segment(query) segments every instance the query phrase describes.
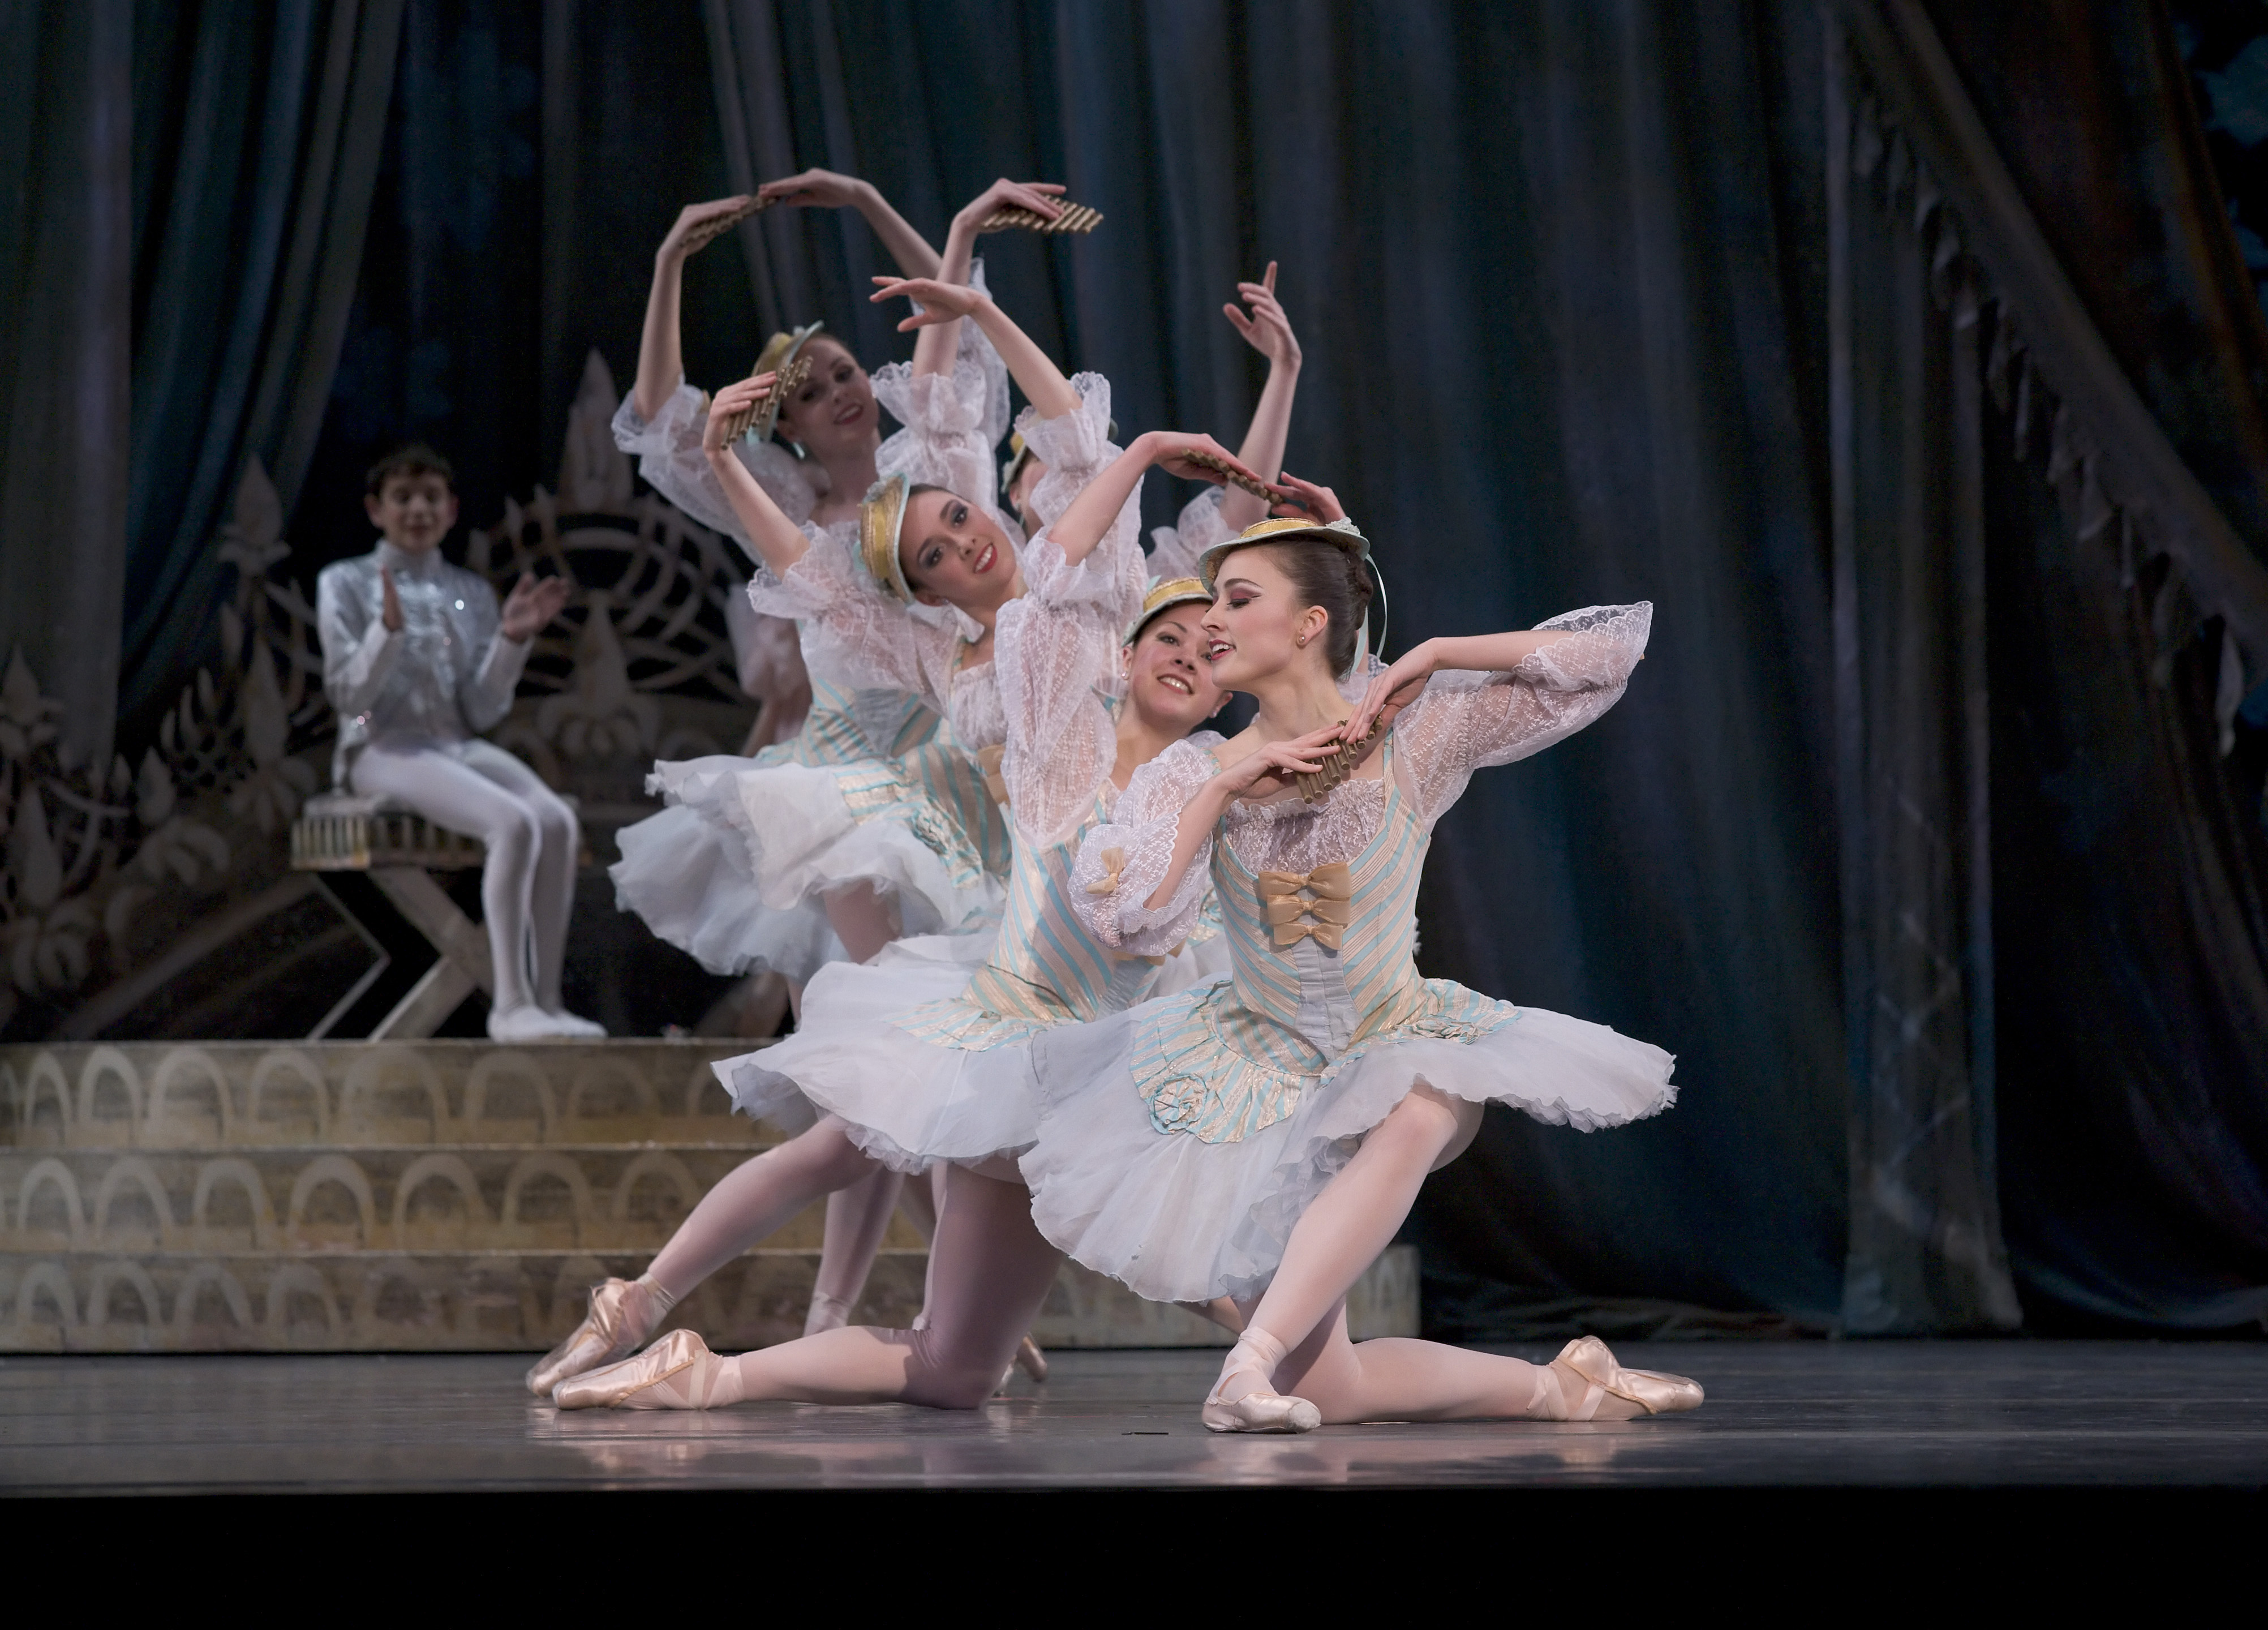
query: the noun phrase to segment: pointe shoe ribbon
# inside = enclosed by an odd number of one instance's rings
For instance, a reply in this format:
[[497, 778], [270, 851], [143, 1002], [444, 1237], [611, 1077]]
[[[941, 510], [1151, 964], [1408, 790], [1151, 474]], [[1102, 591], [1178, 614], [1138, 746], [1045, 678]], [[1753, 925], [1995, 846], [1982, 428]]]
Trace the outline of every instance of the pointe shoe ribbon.
[[[1201, 1424], [1212, 1432], [1307, 1433], [1322, 1425], [1319, 1409], [1307, 1399], [1272, 1391], [1272, 1374], [1286, 1355], [1284, 1347], [1263, 1331], [1248, 1329], [1239, 1339], [1224, 1362], [1222, 1373], [1201, 1409]], [[1235, 1398], [1223, 1397], [1229, 1382], [1240, 1376], [1250, 1376], [1262, 1384]]]
[[1697, 1408], [1705, 1398], [1700, 1384], [1686, 1377], [1621, 1367], [1606, 1344], [1594, 1336], [1568, 1342], [1555, 1361], [1564, 1363], [1594, 1386], [1638, 1405], [1649, 1415], [1682, 1412]]
[[549, 1397], [562, 1382], [615, 1362], [636, 1350], [659, 1321], [647, 1307], [631, 1308], [632, 1302], [644, 1302], [649, 1299], [633, 1294], [640, 1289], [634, 1281], [609, 1278], [592, 1290], [587, 1315], [571, 1334], [526, 1374], [528, 1389], [538, 1397]]
[[635, 1357], [563, 1383], [555, 1391], [554, 1400], [560, 1408], [702, 1409], [739, 1401], [737, 1388], [727, 1397], [721, 1383], [727, 1363], [709, 1350], [701, 1337], [691, 1330], [675, 1329]]

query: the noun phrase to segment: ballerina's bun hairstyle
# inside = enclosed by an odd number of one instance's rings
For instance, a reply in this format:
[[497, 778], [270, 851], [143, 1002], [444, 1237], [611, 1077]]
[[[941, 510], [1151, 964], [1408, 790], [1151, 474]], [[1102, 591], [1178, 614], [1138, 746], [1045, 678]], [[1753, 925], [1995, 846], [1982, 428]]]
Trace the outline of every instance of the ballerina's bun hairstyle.
[[1210, 548], [1200, 559], [1200, 570], [1208, 586], [1216, 586], [1222, 565], [1233, 552], [1264, 547], [1290, 581], [1302, 605], [1322, 608], [1328, 616], [1324, 651], [1335, 677], [1350, 674], [1360, 652], [1361, 630], [1373, 594], [1365, 564], [1368, 543], [1350, 520], [1320, 525], [1294, 519], [1278, 519], [1257, 523], [1230, 542]]
[[424, 443], [410, 443], [395, 448], [370, 467], [365, 478], [366, 497], [382, 498], [387, 483], [394, 477], [431, 474], [438, 476], [454, 495], [453, 469], [447, 459]]

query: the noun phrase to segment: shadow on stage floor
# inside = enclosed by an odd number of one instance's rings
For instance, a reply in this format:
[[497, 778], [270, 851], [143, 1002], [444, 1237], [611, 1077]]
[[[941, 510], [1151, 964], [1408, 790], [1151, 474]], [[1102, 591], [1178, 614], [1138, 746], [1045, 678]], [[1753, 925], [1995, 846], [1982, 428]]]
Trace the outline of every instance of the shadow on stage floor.
[[526, 1359], [504, 1355], [14, 1357], [0, 1360], [0, 1491], [14, 1494], [473, 1492], [648, 1488], [858, 1489], [1425, 1488], [2259, 1488], [2268, 1482], [2268, 1347], [2245, 1343], [1803, 1343], [1627, 1345], [1624, 1362], [1695, 1375], [1710, 1396], [1695, 1414], [1616, 1424], [1506, 1422], [1336, 1427], [1303, 1437], [1213, 1436], [1195, 1415], [1218, 1359], [1194, 1352], [1063, 1352], [1044, 1388], [1018, 1378], [1008, 1394], [976, 1412], [761, 1405], [703, 1414], [558, 1412], [519, 1390]]

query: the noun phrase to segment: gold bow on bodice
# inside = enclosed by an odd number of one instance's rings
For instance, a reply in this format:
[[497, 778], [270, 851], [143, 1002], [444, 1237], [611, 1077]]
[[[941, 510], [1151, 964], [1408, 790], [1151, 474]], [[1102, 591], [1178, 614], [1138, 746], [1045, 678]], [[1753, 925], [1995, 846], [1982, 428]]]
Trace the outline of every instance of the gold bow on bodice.
[[1123, 848], [1110, 847], [1103, 850], [1099, 857], [1105, 869], [1103, 874], [1094, 881], [1086, 886], [1086, 892], [1094, 896], [1105, 896], [1114, 893], [1120, 885], [1126, 863], [1126, 855]]
[[[1325, 864], [1305, 874], [1272, 870], [1261, 872], [1257, 881], [1260, 896], [1278, 948], [1289, 948], [1306, 936], [1331, 950], [1340, 949], [1344, 926], [1352, 920], [1351, 867], [1341, 862]], [[1299, 897], [1302, 889], [1314, 897], [1307, 899]]]
[[975, 755], [975, 761], [982, 774], [989, 793], [999, 806], [1007, 807], [1011, 802], [1008, 788], [1002, 771], [1002, 766], [1005, 755], [1005, 744], [995, 744], [979, 749]]

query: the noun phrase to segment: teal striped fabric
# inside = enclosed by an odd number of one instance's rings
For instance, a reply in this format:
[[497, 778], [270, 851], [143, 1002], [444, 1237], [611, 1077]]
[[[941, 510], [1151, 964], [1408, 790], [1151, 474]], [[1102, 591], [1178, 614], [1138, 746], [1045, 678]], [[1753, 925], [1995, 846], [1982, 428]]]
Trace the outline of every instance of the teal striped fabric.
[[[1291, 1115], [1301, 1099], [1378, 1044], [1407, 1038], [1470, 1038], [1514, 1021], [1518, 1009], [1450, 982], [1422, 979], [1414, 964], [1415, 901], [1429, 838], [1395, 784], [1389, 734], [1383, 767], [1386, 808], [1380, 830], [1348, 867], [1350, 914], [1337, 952], [1321, 951], [1344, 983], [1344, 991], [1314, 989], [1300, 970], [1302, 944], [1278, 945], [1257, 876], [1236, 855], [1223, 829], [1215, 831], [1211, 888], [1231, 942], [1233, 980], [1182, 993], [1144, 1008], [1137, 1025], [1131, 1069], [1155, 1130], [1215, 1142], [1236, 1142]], [[1336, 1050], [1300, 1029], [1302, 1005], [1325, 1001], [1346, 1022], [1347, 1044]], [[1305, 904], [1317, 898], [1312, 889], [1293, 896]]]
[[1040, 1030], [1122, 1010], [1141, 999], [1154, 979], [1157, 964], [1144, 957], [1123, 958], [1094, 939], [1073, 908], [1071, 869], [1086, 830], [1108, 814], [1099, 793], [1086, 822], [1065, 841], [1046, 845], [1019, 845], [1012, 866], [1006, 905], [996, 949], [961, 995], [922, 1005], [892, 1022], [921, 1040], [974, 1051], [1026, 1041]]

